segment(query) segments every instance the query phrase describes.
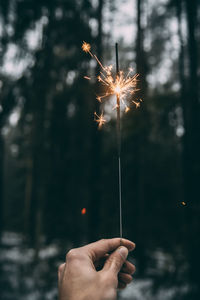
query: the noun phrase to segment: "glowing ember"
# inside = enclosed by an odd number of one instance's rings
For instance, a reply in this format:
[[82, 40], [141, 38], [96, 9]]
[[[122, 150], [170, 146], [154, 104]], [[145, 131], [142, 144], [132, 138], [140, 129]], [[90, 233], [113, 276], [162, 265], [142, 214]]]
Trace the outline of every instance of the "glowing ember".
[[186, 206], [186, 202], [182, 201], [181, 204], [184, 206]]
[[[102, 103], [104, 99], [108, 98], [110, 96], [115, 95], [119, 97], [120, 101], [120, 107], [121, 103], [127, 113], [130, 109], [130, 104], [134, 104], [136, 108], [140, 107], [141, 100], [134, 101], [136, 100], [131, 99], [138, 89], [137, 86], [138, 78], [139, 74], [131, 75], [133, 71], [130, 67], [128, 74], [125, 76], [123, 71], [120, 71], [116, 77], [114, 72], [112, 72], [112, 65], [104, 67], [97, 57], [97, 56], [92, 54], [90, 50], [91, 50], [91, 45], [85, 42], [83, 42], [82, 46], [82, 50], [87, 53], [94, 57], [97, 62], [100, 66], [102, 70], [98, 76], [97, 75], [97, 80], [103, 84], [106, 88], [104, 93], [102, 95], [98, 95], [96, 99], [101, 103]], [[106, 122], [102, 113], [99, 117], [95, 112], [95, 119], [98, 124], [99, 128]], [[85, 76], [86, 79], [90, 79], [90, 77]], [[113, 107], [116, 109], [118, 106]]]
[[103, 125], [107, 122], [106, 121], [104, 118], [103, 113], [100, 115], [98, 115], [95, 111], [94, 116], [95, 114], [95, 120], [98, 124], [98, 126], [99, 130], [102, 126]]
[[86, 213], [86, 208], [82, 208], [81, 213], [83, 215], [87, 214]]

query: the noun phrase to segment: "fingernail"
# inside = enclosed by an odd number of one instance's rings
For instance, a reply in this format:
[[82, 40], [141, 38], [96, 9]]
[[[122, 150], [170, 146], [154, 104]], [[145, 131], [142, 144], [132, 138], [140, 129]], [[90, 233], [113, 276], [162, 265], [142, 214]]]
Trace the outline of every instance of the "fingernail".
[[120, 247], [119, 247], [117, 251], [120, 253], [121, 257], [125, 260], [127, 258], [128, 254], [128, 249], [126, 247], [122, 246]]

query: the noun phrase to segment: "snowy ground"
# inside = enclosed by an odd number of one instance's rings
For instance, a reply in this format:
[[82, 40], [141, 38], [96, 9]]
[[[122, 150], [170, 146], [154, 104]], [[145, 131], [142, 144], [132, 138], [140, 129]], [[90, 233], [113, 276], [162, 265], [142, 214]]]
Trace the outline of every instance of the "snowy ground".
[[[54, 244], [47, 247], [43, 247], [38, 254], [38, 260], [35, 256], [35, 250], [27, 247], [23, 246], [23, 240], [21, 236], [15, 233], [8, 233], [8, 232], [3, 235], [0, 251], [0, 299], [3, 300], [43, 300], [45, 299], [50, 300], [57, 299], [57, 267], [63, 261], [59, 260], [60, 252], [58, 245]], [[149, 277], [142, 280], [140, 279], [133, 279], [133, 281], [119, 296], [119, 300], [173, 300], [178, 288], [173, 287], [169, 288], [160, 288], [156, 294], [152, 293], [153, 280]], [[160, 272], [165, 266], [170, 264], [170, 257], [163, 254], [163, 253], [159, 251], [155, 254], [158, 260], [157, 263], [157, 271]]]

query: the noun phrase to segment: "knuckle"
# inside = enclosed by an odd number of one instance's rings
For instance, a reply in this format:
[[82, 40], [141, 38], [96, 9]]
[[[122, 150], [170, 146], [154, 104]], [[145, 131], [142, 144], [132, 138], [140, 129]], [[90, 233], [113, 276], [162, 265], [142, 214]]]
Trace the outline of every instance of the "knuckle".
[[84, 260], [85, 258], [85, 252], [80, 250], [80, 248], [73, 248], [75, 249], [71, 249], [66, 255], [66, 261], [71, 261], [69, 262]]
[[69, 251], [66, 255], [66, 260], [72, 260], [76, 258], [77, 260], [78, 254], [76, 249], [72, 249], [70, 250]]

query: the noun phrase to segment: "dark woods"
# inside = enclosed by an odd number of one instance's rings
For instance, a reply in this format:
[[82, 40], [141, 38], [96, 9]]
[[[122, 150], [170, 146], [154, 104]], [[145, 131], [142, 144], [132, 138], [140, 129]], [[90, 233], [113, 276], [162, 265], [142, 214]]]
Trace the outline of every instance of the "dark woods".
[[[0, 202], [0, 231], [3, 238], [9, 232], [17, 232], [23, 236], [23, 244], [35, 250], [35, 260], [40, 261], [39, 254], [42, 247], [55, 243], [60, 246], [62, 255], [70, 245], [76, 246], [101, 238], [107, 238], [119, 235], [119, 217], [118, 204], [116, 126], [114, 118], [99, 131], [94, 121], [93, 111], [101, 112], [101, 108], [94, 95], [101, 92], [99, 85], [95, 80], [87, 81], [83, 79], [83, 75], [99, 73], [98, 67], [91, 63], [91, 58], [81, 51], [82, 40], [90, 42], [97, 55], [105, 64], [109, 61], [114, 62], [114, 44], [112, 32], [104, 32], [105, 10], [109, 8], [110, 14], [107, 24], [111, 28], [117, 10], [120, 10], [121, 1], [93, 1], [55, 0], [25, 1], [7, 0], [0, 2]], [[140, 74], [138, 98], [144, 99], [139, 109], [133, 109], [123, 116], [122, 124], [123, 130], [122, 149], [123, 215], [124, 235], [136, 242], [137, 248], [134, 255], [137, 262], [138, 278], [150, 277], [155, 284], [151, 287], [155, 293], [162, 287], [176, 286], [175, 299], [198, 300], [200, 295], [199, 282], [200, 259], [198, 254], [200, 245], [199, 215], [200, 211], [199, 181], [200, 177], [200, 113], [199, 90], [200, 6], [198, 0], [169, 0], [155, 5], [155, 1], [137, 0], [135, 4], [135, 18], [132, 22], [136, 32], [136, 38], [130, 46], [120, 42], [120, 66], [134, 65], [135, 71]], [[151, 272], [151, 268], [156, 268], [154, 259], [157, 249], [171, 255], [172, 263], [160, 273]], [[170, 24], [175, 24], [176, 41], [171, 37]], [[5, 288], [2, 267], [0, 273], [1, 291]], [[7, 71], [11, 59], [13, 66], [11, 71]], [[86, 208], [86, 215], [81, 214], [82, 208]], [[7, 53], [14, 53], [12, 59]]]

